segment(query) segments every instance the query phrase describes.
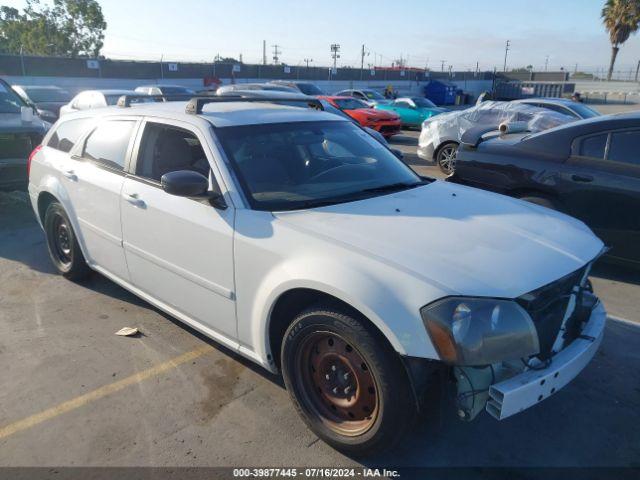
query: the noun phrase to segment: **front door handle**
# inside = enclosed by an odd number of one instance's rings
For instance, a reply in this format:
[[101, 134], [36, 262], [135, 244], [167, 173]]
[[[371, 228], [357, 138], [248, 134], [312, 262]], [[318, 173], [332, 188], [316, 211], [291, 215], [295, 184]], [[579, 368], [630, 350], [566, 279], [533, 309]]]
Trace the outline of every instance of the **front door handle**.
[[72, 181], [76, 182], [78, 179], [77, 175], [76, 175], [74, 170], [67, 170], [63, 172], [63, 174], [64, 176]]
[[595, 179], [591, 176], [587, 175], [579, 175], [575, 174], [571, 176], [571, 179], [576, 182], [581, 182], [586, 183], [591, 182]]
[[145, 208], [146, 206], [145, 202], [141, 199], [137, 193], [132, 193], [134, 194], [127, 194], [125, 197], [126, 201], [136, 207], [141, 208]]

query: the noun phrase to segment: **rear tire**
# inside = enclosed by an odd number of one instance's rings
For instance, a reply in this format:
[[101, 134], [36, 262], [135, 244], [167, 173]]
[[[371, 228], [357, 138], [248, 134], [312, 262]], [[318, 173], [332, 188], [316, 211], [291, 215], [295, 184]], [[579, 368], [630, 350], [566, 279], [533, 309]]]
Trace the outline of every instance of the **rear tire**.
[[448, 175], [454, 173], [455, 167], [455, 162], [459, 145], [455, 142], [447, 142], [439, 147], [436, 153], [435, 159], [438, 166], [442, 172]]
[[416, 413], [416, 409], [407, 374], [397, 353], [374, 329], [339, 306], [324, 303], [304, 311], [297, 316], [286, 331], [281, 350], [283, 378], [296, 409], [309, 428], [321, 439], [333, 447], [351, 455], [363, 455], [390, 448], [399, 441]]
[[74, 280], [79, 280], [87, 277], [91, 271], [87, 264], [68, 216], [60, 203], [56, 202], [52, 202], [48, 207], [45, 213], [44, 222], [44, 227], [49, 254], [53, 264], [60, 274], [69, 279]]

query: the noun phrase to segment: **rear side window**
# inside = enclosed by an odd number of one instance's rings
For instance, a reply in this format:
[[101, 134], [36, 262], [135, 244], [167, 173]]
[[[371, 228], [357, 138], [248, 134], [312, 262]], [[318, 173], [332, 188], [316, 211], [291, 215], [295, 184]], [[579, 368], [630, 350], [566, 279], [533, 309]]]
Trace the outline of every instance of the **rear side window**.
[[608, 134], [602, 134], [589, 137], [583, 139], [580, 146], [579, 155], [585, 157], [593, 158], [602, 159], [604, 158]]
[[127, 151], [135, 123], [135, 121], [109, 121], [100, 125], [89, 135], [84, 146], [83, 157], [90, 160], [100, 163], [110, 168], [123, 171], [126, 158]]
[[54, 149], [64, 152], [69, 152], [74, 146], [85, 131], [87, 127], [87, 120], [83, 119], [77, 119], [64, 122], [59, 125], [53, 133], [49, 140], [47, 146]]
[[613, 161], [636, 165], [640, 165], [640, 153], [637, 146], [640, 145], [640, 131], [628, 131], [626, 132], [616, 132], [611, 134], [611, 141], [608, 154], [608, 159]]

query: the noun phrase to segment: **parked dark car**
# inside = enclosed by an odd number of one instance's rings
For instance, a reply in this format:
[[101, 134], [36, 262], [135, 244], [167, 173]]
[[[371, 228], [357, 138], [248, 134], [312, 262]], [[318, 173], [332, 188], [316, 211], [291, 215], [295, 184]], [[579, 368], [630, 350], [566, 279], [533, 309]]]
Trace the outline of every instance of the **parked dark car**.
[[72, 96], [69, 92], [61, 88], [54, 86], [26, 85], [13, 85], [14, 91], [20, 95], [22, 99], [36, 108], [38, 116], [47, 122], [54, 123], [59, 118], [60, 108], [66, 104], [71, 100]]
[[0, 79], [0, 190], [6, 191], [26, 189], [28, 181], [27, 168], [27, 159], [35, 147], [39, 145], [50, 125], [36, 116], [31, 105], [27, 104], [7, 83]]
[[187, 97], [196, 95], [195, 90], [179, 85], [143, 85], [135, 88], [135, 92], [138, 93], [148, 95], [154, 95], [165, 96], [164, 101], [184, 101]]
[[458, 152], [455, 172], [446, 180], [513, 196], [564, 212], [583, 221], [611, 247], [609, 258], [640, 264], [640, 111], [623, 114], [601, 116], [564, 125], [535, 134], [483, 134], [480, 130], [466, 132], [462, 139], [462, 147]]
[[298, 90], [302, 93], [306, 95], [316, 96], [327, 95], [318, 86], [311, 82], [297, 81], [277, 80], [273, 80], [275, 81], [269, 82], [278, 85], [283, 85], [289, 87], [294, 88]]

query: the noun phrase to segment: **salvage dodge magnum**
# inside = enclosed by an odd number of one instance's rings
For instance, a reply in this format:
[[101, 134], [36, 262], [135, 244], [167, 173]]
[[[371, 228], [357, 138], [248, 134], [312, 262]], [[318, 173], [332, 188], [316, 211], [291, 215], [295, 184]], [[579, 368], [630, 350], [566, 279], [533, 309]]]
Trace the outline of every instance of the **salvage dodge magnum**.
[[50, 257], [61, 274], [76, 281], [94, 269], [164, 311], [273, 372], [281, 372], [294, 405], [311, 430], [330, 445], [352, 454], [366, 454], [398, 442], [438, 378], [449, 378], [457, 384], [456, 407], [460, 417], [469, 421], [483, 410], [500, 420], [532, 406], [561, 389], [589, 363], [602, 339], [606, 315], [587, 279], [592, 262], [602, 253], [603, 243], [581, 222], [564, 214], [508, 197], [418, 176], [387, 149], [354, 123], [330, 113], [270, 103], [268, 99], [195, 98], [188, 102], [134, 104], [124, 96], [116, 106], [70, 114], [57, 123], [30, 157], [29, 194], [46, 236]]

